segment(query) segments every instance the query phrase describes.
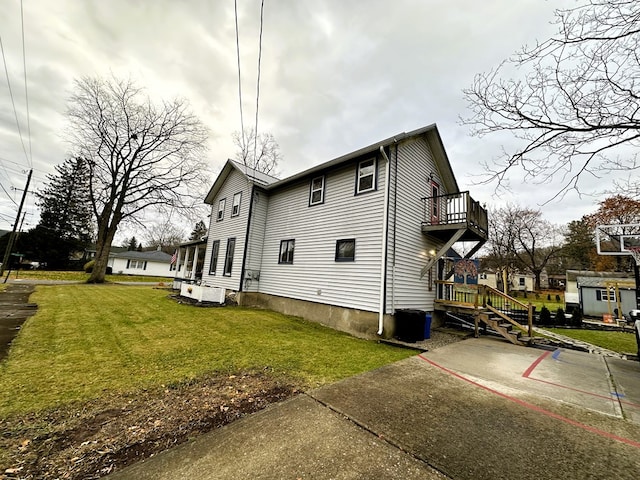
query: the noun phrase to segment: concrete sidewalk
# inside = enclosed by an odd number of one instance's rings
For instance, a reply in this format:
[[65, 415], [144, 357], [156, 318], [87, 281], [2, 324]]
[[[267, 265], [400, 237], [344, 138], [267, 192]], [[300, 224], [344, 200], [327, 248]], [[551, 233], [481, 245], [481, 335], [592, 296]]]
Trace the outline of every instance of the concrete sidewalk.
[[636, 479], [640, 470], [640, 364], [561, 349], [553, 352], [515, 346], [497, 339], [480, 338], [463, 341], [321, 388], [275, 406], [110, 476], [114, 479], [234, 479], [239, 478], [290, 479], [404, 479], [409, 478], [502, 479], [589, 478]]

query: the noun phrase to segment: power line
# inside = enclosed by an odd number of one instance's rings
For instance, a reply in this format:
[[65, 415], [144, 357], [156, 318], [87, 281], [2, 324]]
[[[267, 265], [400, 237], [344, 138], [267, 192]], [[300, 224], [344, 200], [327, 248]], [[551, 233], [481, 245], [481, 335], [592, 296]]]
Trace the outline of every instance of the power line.
[[18, 206], [17, 202], [13, 199], [9, 193], [2, 184], [1, 182], [0, 185], [0, 186], [2, 189], [6, 194], [9, 199], [17, 206]]
[[239, 38], [238, 15], [237, 4], [237, 0], [234, 0], [235, 22], [236, 36], [237, 58], [238, 80], [239, 102], [240, 113], [241, 129], [241, 144], [243, 152], [245, 151], [244, 130], [243, 111], [242, 99], [241, 76], [241, 66], [240, 55]]
[[262, 0], [261, 3], [260, 22], [259, 45], [258, 63], [257, 70], [256, 104], [255, 122], [254, 141], [254, 169], [256, 166], [256, 155], [258, 135], [258, 127], [259, 105], [260, 84], [261, 68], [262, 41], [263, 27], [264, 5], [264, 0]]
[[24, 17], [23, 10], [23, 0], [21, 0], [21, 17], [22, 39], [23, 60], [24, 76], [25, 98], [26, 105], [27, 125], [27, 133], [29, 145], [29, 155], [28, 160], [30, 168], [33, 166], [31, 137], [30, 128], [29, 100], [28, 94], [27, 79], [26, 59], [25, 40]]
[[1, 50], [4, 65], [7, 82], [11, 100], [18, 130], [19, 135], [25, 157], [27, 159], [27, 163], [29, 163], [29, 158], [25, 147], [18, 117], [14, 99], [11, 87], [7, 64], [3, 46], [2, 41], [1, 34], [0, 37], [0, 52]]

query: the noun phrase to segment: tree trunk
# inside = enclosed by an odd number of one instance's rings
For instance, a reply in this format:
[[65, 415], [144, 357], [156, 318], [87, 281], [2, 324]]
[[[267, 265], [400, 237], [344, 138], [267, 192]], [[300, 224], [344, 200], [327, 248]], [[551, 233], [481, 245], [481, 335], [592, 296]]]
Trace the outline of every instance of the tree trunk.
[[115, 229], [110, 228], [105, 231], [105, 235], [99, 235], [97, 242], [97, 250], [93, 269], [87, 283], [104, 283], [105, 281], [106, 270], [108, 263], [111, 244], [115, 234]]
[[541, 271], [535, 271], [534, 274], [535, 281], [534, 282], [534, 288], [536, 292], [539, 292], [541, 288], [540, 289], [541, 283]]

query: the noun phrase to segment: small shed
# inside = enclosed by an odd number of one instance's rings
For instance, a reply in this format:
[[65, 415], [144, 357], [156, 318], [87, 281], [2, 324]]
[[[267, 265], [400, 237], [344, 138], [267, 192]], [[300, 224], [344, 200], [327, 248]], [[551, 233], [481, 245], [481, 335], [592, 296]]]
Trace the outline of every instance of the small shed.
[[598, 317], [609, 314], [613, 315], [616, 309], [622, 314], [628, 314], [631, 310], [636, 309], [635, 282], [633, 278], [588, 277], [576, 277], [579, 294], [580, 307], [585, 316]]

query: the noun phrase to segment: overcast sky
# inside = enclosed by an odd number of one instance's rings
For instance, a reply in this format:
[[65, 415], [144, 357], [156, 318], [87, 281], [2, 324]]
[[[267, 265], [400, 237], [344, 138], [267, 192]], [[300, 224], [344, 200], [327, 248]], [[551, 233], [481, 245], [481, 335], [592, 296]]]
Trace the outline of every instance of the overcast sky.
[[[461, 91], [472, 83], [474, 74], [490, 70], [522, 46], [546, 38], [554, 32], [553, 9], [562, 3], [539, 0], [265, 0], [259, 119], [259, 130], [273, 133], [282, 148], [281, 176], [287, 176], [401, 132], [436, 123], [461, 188], [490, 207], [510, 201], [542, 210], [548, 220], [564, 224], [594, 210], [597, 198], [570, 194], [561, 201], [543, 205], [557, 190], [557, 186], [524, 184], [518, 172], [511, 177], [513, 195], [494, 196], [493, 186], [474, 185], [475, 177], [483, 173], [479, 162], [496, 158], [510, 137], [478, 139], [470, 136], [468, 127], [459, 125], [459, 117], [469, 113]], [[65, 159], [69, 149], [63, 140], [66, 103], [76, 78], [89, 75], [130, 77], [155, 98], [185, 97], [210, 131], [208, 162], [214, 174], [235, 151], [230, 135], [240, 129], [233, 0], [24, 0], [24, 27], [34, 189], [42, 188], [45, 175]], [[0, 182], [6, 191], [0, 190], [0, 228], [9, 229], [14, 220], [29, 164], [21, 144], [4, 70], [0, 79]], [[11, 86], [27, 152], [29, 148], [25, 97], [20, 0], [1, 0], [0, 29]], [[252, 126], [255, 115], [260, 0], [238, 0], [239, 25], [245, 126]], [[32, 228], [38, 220], [34, 196], [28, 196], [25, 228]], [[611, 179], [596, 179], [584, 185], [585, 191], [601, 190]]]

